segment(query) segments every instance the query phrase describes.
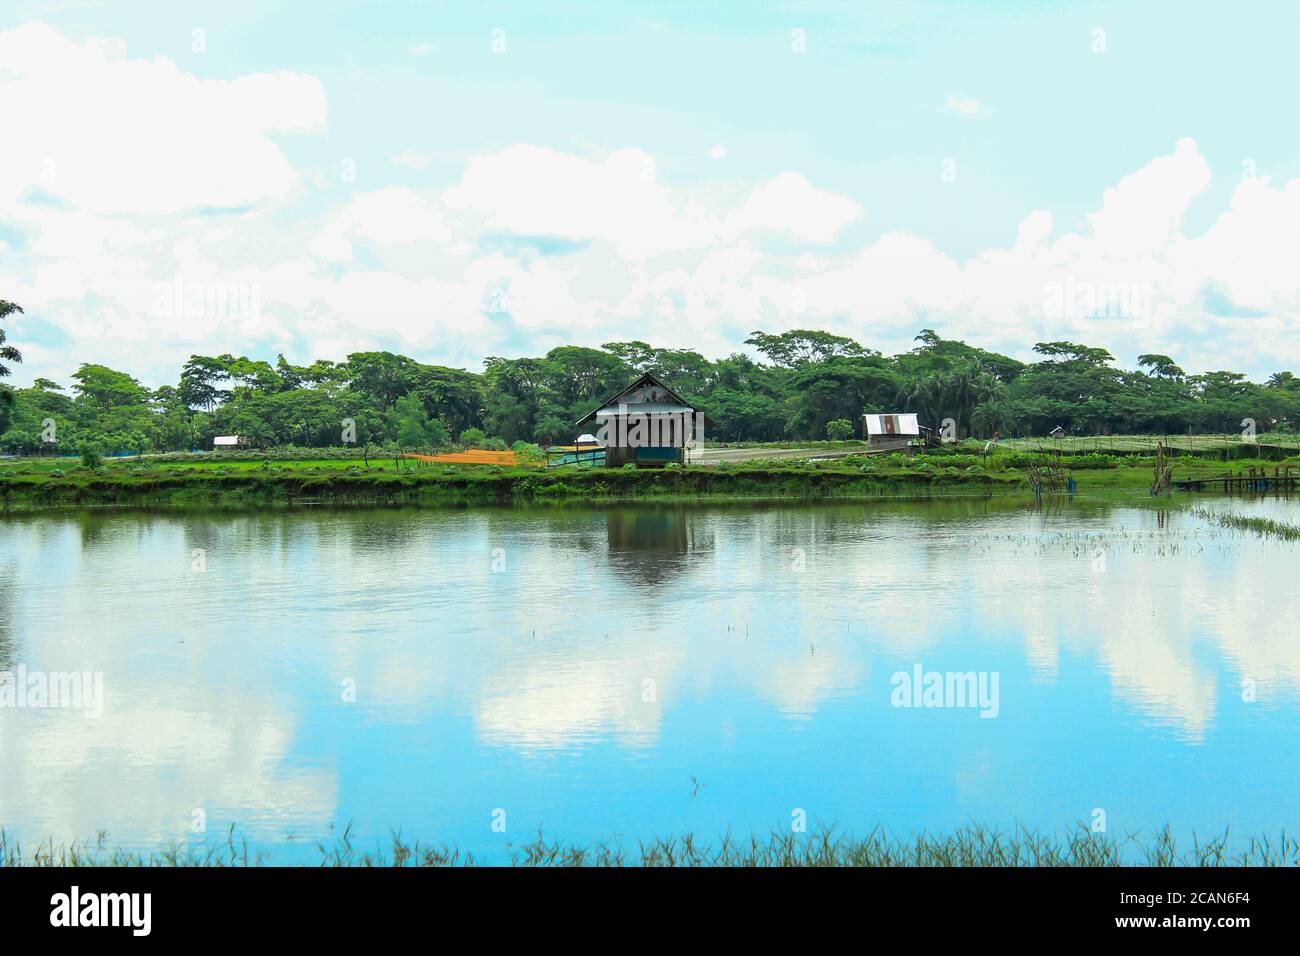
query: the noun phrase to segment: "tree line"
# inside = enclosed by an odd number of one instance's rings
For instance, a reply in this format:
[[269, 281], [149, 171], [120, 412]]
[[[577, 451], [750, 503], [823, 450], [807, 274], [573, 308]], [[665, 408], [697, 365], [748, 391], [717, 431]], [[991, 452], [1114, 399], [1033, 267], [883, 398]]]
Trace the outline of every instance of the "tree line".
[[[933, 429], [949, 418], [960, 436], [1043, 435], [1058, 425], [1073, 434], [1142, 433], [1238, 433], [1249, 419], [1259, 432], [1295, 432], [1300, 420], [1300, 377], [1282, 370], [1261, 384], [1231, 370], [1188, 375], [1166, 354], [1142, 354], [1135, 370], [1118, 369], [1107, 350], [1064, 341], [1037, 343], [1036, 361], [1026, 363], [922, 329], [909, 351], [888, 357], [847, 337], [816, 330], [753, 333], [746, 341], [761, 358], [738, 352], [715, 361], [689, 349], [663, 349], [640, 341], [610, 342], [599, 348], [560, 346], [539, 357], [485, 359], [482, 373], [427, 364], [387, 351], [356, 352], [340, 362], [318, 360], [307, 366], [232, 355], [190, 356], [175, 383], [150, 389], [124, 371], [85, 362], [65, 385], [40, 377], [28, 388], [0, 387], [0, 453], [77, 452], [89, 446], [108, 453], [211, 449], [213, 436], [238, 434], [255, 446], [329, 447], [351, 442], [418, 447], [568, 442], [576, 436], [575, 422], [642, 372], [651, 372], [709, 415], [711, 441], [797, 441], [862, 434], [862, 412], [915, 412]], [[0, 378], [22, 357], [0, 331]], [[0, 320], [22, 309], [0, 300]]]

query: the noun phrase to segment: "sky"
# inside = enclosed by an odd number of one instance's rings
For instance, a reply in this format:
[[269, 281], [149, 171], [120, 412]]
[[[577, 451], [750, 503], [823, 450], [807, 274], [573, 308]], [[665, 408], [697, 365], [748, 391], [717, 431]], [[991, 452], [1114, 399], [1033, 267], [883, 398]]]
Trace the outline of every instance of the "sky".
[[589, 346], [633, 338], [719, 357], [742, 350], [750, 332], [813, 328], [850, 336], [887, 354], [909, 349], [921, 328], [1029, 360], [1034, 342], [1065, 339], [1108, 348], [1129, 368], [1142, 352], [1167, 353], [1190, 372], [1230, 368], [1258, 378], [1300, 367], [1300, 136], [1294, 120], [1300, 6], [1290, 3], [502, 3], [8, 2], [0, 13], [0, 298], [22, 305], [5, 330], [26, 359], [9, 381], [65, 380], [83, 362], [109, 364], [153, 386], [173, 382], [188, 355], [225, 353], [300, 363], [376, 348], [476, 371], [486, 356], [537, 355], [564, 343]]

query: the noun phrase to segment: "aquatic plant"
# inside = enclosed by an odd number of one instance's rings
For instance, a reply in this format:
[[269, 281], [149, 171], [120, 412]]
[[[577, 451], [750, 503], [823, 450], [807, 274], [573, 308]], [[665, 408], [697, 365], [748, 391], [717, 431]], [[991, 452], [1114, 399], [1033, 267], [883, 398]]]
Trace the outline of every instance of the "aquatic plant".
[[[1300, 841], [1283, 832], [1276, 838], [1255, 835], [1240, 843], [1230, 842], [1228, 830], [1205, 841], [1193, 834], [1190, 845], [1182, 849], [1168, 826], [1148, 836], [1096, 833], [1082, 821], [1061, 836], [1024, 827], [1005, 829], [973, 824], [945, 833], [899, 836], [879, 827], [858, 838], [826, 826], [804, 834], [781, 831], [738, 838], [727, 832], [715, 841], [703, 841], [689, 833], [639, 841], [632, 849], [618, 839], [581, 844], [549, 839], [541, 833], [527, 843], [509, 848], [508, 861], [482, 859], [451, 845], [419, 842], [394, 832], [384, 843], [365, 848], [355, 842], [350, 824], [332, 845], [318, 844], [319, 865], [334, 867], [472, 866], [502, 863], [523, 867], [947, 867], [1286, 866], [1300, 863]], [[0, 866], [258, 866], [272, 862], [265, 852], [251, 852], [246, 839], [237, 837], [233, 825], [222, 843], [201, 849], [173, 845], [147, 854], [108, 847], [106, 833], [93, 839], [60, 846], [47, 839], [29, 850], [0, 828]]]
[[1290, 524], [1265, 517], [1246, 516], [1200, 508], [1193, 508], [1192, 513], [1201, 518], [1231, 529], [1251, 532], [1262, 537], [1290, 541], [1300, 540], [1300, 526]]

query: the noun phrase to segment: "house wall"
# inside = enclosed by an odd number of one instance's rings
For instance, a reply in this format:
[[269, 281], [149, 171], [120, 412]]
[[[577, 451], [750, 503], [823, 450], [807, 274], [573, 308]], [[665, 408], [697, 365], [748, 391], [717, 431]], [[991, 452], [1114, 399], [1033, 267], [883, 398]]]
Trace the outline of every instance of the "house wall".
[[882, 435], [870, 435], [868, 441], [869, 448], [876, 450], [906, 450], [909, 446], [909, 442], [918, 436]]
[[620, 468], [627, 464], [632, 463], [644, 468], [653, 468], [662, 467], [671, 462], [684, 463], [684, 448], [647, 448], [611, 447], [606, 449], [605, 464], [611, 468]]
[[620, 468], [629, 463], [634, 462], [634, 449], [622, 447], [607, 447], [606, 452], [605, 463], [608, 468]]

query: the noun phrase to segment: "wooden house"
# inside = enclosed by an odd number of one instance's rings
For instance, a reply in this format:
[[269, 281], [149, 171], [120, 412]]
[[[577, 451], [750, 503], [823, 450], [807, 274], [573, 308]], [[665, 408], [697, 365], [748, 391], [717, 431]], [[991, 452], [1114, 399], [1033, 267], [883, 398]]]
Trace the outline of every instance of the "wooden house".
[[643, 373], [639, 378], [604, 401], [576, 423], [576, 427], [593, 429], [596, 441], [605, 451], [605, 467], [622, 467], [630, 463], [642, 467], [661, 467], [670, 463], [685, 464], [689, 459], [689, 450], [702, 444], [704, 427], [710, 423], [705, 415], [650, 373]]

